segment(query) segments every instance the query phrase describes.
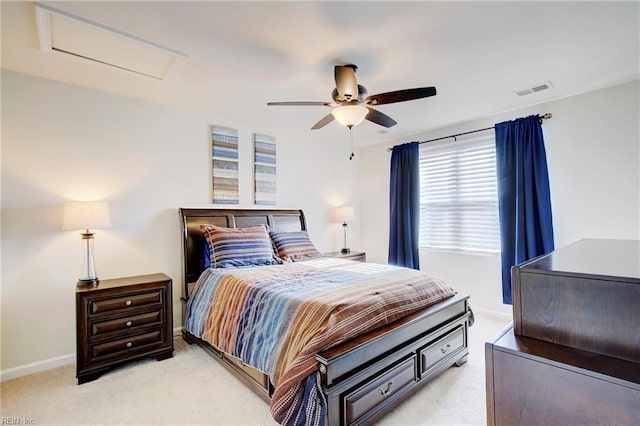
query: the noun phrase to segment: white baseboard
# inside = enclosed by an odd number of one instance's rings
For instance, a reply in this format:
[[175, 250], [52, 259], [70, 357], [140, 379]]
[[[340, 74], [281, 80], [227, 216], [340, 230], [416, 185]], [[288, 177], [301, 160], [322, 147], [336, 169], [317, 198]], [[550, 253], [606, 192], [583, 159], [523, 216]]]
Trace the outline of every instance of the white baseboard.
[[13, 379], [47, 370], [69, 364], [75, 363], [76, 359], [76, 353], [65, 355], [16, 367], [0, 371], [0, 382], [2, 382]]
[[[40, 372], [44, 371], [65, 365], [71, 364], [76, 362], [76, 353], [65, 355], [12, 368], [0, 371], [0, 382], [2, 382]], [[173, 329], [173, 336], [181, 336], [183, 327], [177, 327]]]

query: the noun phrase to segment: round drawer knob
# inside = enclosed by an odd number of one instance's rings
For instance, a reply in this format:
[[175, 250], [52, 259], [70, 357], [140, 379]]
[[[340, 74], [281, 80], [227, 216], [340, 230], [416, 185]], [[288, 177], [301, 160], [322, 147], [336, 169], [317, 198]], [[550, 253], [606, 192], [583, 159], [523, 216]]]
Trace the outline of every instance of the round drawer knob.
[[127, 327], [129, 327], [133, 324], [132, 323], [131, 321], [127, 321], [126, 324]]
[[131, 348], [132, 346], [132, 342], [127, 342], [126, 346], [128, 347], [126, 348]]
[[128, 300], [124, 303], [128, 306], [130, 306], [132, 302], [131, 300]]

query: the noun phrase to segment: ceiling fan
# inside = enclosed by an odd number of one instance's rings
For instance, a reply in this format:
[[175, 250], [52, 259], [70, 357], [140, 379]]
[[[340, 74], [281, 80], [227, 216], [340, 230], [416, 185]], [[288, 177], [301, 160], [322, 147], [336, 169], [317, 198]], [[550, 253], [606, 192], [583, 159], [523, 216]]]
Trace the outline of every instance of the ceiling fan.
[[436, 87], [425, 87], [401, 90], [372, 95], [368, 95], [366, 87], [358, 84], [355, 75], [358, 66], [351, 64], [346, 65], [336, 65], [334, 69], [335, 87], [332, 92], [333, 102], [316, 102], [312, 101], [294, 102], [268, 102], [267, 106], [320, 106], [337, 107], [319, 121], [311, 129], [320, 129], [335, 120], [350, 129], [365, 119], [387, 128], [394, 126], [398, 123], [387, 115], [370, 107], [374, 106], [407, 101], [428, 97], [436, 95]]

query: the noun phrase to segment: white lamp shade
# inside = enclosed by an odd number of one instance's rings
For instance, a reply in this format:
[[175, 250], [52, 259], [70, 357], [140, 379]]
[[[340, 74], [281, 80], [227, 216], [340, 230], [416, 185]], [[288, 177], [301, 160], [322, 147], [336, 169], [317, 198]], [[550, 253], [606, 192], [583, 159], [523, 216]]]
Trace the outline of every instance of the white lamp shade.
[[68, 202], [64, 204], [63, 225], [64, 230], [88, 229], [111, 228], [111, 223], [108, 204], [104, 202]]
[[357, 125], [361, 123], [369, 112], [367, 108], [361, 106], [355, 105], [346, 105], [334, 109], [331, 113], [335, 119], [337, 121], [341, 124], [348, 127]]
[[343, 223], [349, 222], [353, 220], [355, 215], [354, 212], [354, 208], [350, 206], [339, 207], [335, 208], [333, 215], [336, 222], [345, 222]]

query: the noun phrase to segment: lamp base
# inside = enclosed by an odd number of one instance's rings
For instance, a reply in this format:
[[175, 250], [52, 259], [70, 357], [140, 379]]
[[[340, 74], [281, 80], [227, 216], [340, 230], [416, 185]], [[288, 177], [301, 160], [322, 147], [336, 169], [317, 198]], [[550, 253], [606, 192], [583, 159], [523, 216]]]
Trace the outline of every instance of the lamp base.
[[346, 254], [350, 253], [350, 249], [348, 248], [343, 248], [342, 250], [341, 248], [341, 253]]
[[99, 282], [98, 278], [96, 277], [97, 278], [87, 279], [79, 279], [77, 283], [77, 286], [81, 287], [90, 286], [94, 286], [98, 284]]

